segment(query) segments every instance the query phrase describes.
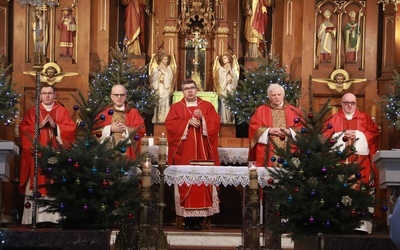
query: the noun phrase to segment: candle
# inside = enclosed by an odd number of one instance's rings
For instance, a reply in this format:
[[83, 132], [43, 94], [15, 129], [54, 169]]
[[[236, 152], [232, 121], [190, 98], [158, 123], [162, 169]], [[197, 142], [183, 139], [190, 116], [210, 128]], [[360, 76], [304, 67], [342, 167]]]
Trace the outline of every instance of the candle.
[[372, 104], [371, 111], [371, 116], [374, 121], [376, 117], [376, 107], [377, 109], [376, 104]]
[[250, 169], [250, 175], [249, 173], [250, 182], [249, 187], [250, 185], [250, 189], [258, 189], [258, 177], [257, 170], [255, 169]]
[[145, 188], [149, 188], [151, 184], [151, 163], [149, 159], [150, 158], [146, 158], [146, 159], [142, 164], [142, 187]]
[[161, 137], [159, 139], [159, 155], [166, 155], [166, 150], [167, 140], [165, 136], [164, 137], [164, 133], [162, 133]]
[[151, 133], [149, 139], [148, 137], [149, 141], [149, 146], [153, 146], [154, 144], [154, 138]]
[[149, 138], [147, 137], [143, 137], [141, 141], [141, 154], [148, 154], [149, 150]]

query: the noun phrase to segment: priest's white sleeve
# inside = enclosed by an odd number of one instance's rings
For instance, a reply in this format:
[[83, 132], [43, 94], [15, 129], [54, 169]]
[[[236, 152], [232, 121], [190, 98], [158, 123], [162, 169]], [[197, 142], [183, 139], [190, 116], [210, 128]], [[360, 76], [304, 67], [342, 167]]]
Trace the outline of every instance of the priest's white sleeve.
[[101, 138], [100, 139], [100, 143], [103, 143], [106, 139], [110, 138], [111, 134], [111, 125], [106, 125], [103, 129]]
[[268, 136], [270, 128], [268, 128], [268, 130], [267, 128], [265, 132], [264, 130], [264, 132], [260, 137], [258, 141], [258, 143], [261, 143], [267, 145], [269, 140], [269, 137]]

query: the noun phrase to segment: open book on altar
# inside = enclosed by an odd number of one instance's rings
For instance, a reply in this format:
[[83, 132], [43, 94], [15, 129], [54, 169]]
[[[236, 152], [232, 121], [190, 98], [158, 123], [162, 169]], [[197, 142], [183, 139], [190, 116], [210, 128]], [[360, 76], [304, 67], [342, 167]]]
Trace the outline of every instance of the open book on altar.
[[215, 165], [215, 161], [213, 160], [190, 160], [190, 165], [198, 165], [207, 166], [211, 166]]

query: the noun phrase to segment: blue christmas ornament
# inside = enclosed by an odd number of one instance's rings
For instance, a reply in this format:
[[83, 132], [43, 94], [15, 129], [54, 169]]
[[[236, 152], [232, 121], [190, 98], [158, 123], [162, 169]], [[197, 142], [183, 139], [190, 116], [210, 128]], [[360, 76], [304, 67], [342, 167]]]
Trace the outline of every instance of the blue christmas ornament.
[[66, 183], [67, 181], [67, 180], [65, 176], [63, 176], [62, 179], [62, 183]]
[[87, 141], [86, 140], [85, 145], [87, 148], [90, 147], [90, 143], [91, 142]]
[[303, 134], [307, 133], [307, 129], [303, 127], [302, 129], [301, 127], [301, 133]]
[[336, 209], [340, 209], [340, 207], [341, 207], [339, 203], [336, 203], [335, 207]]
[[109, 168], [107, 167], [105, 171], [106, 174], [110, 174], [110, 172], [111, 172]]
[[289, 202], [292, 202], [293, 200], [292, 194], [291, 196], [290, 194], [287, 198], [288, 203]]
[[315, 196], [316, 195], [316, 191], [314, 190], [311, 191], [311, 196]]
[[383, 205], [381, 209], [383, 210], [381, 211], [387, 212], [388, 211], [388, 207], [385, 205]]
[[274, 156], [273, 156], [270, 158], [271, 162], [275, 162], [276, 161], [276, 157]]
[[41, 192], [37, 191], [36, 194], [36, 198], [41, 198], [42, 195]]
[[79, 107], [76, 103], [73, 107], [73, 108], [75, 111], [79, 110]]
[[107, 117], [103, 114], [101, 114], [100, 117], [101, 120], [105, 120], [106, 118]]
[[361, 178], [361, 176], [362, 176], [360, 172], [357, 172], [355, 175], [357, 179]]
[[288, 161], [285, 160], [283, 163], [283, 167], [288, 167]]
[[332, 227], [331, 226], [331, 223], [328, 219], [325, 223], [325, 227], [328, 228]]
[[52, 172], [52, 167], [48, 166], [47, 168], [47, 172], [50, 173]]
[[110, 110], [112, 109], [108, 110], [108, 114], [111, 115], [115, 114], [114, 113], [114, 110]]
[[59, 208], [60, 210], [64, 210], [65, 208], [65, 207], [64, 203], [60, 203]]
[[98, 170], [97, 169], [94, 165], [91, 169], [92, 174], [93, 173], [97, 173]]
[[125, 170], [122, 166], [119, 171], [119, 173], [123, 175], [124, 173], [125, 175]]
[[312, 153], [311, 150], [307, 150], [305, 154], [308, 156], [311, 156]]
[[88, 189], [88, 193], [91, 194], [93, 194], [94, 190], [94, 189], [91, 185]]
[[348, 187], [347, 183], [343, 183], [343, 187], [346, 188]]
[[337, 155], [340, 156], [344, 155], [343, 154], [343, 152], [341, 151], [337, 151]]
[[121, 153], [125, 153], [126, 151], [126, 147], [121, 147], [120, 150]]
[[82, 127], [86, 127], [84, 126], [86, 125], [84, 121], [82, 121], [78, 124]]

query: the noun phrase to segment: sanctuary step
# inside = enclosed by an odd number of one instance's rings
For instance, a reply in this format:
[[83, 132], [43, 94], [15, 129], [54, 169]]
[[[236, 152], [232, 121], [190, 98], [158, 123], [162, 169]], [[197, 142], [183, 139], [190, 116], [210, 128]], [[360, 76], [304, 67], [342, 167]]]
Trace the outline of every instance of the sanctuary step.
[[[166, 234], [169, 245], [169, 250], [193, 250], [199, 249], [206, 250], [235, 250], [242, 245], [242, 233], [240, 227], [233, 227], [229, 226], [227, 227], [221, 226], [211, 225], [210, 229], [202, 230], [198, 231], [192, 230], [182, 230], [178, 229], [174, 226], [169, 226], [164, 228], [164, 231]], [[282, 249], [286, 250], [293, 249], [293, 244], [290, 238], [283, 234], [282, 239]], [[260, 234], [260, 240], [261, 246], [263, 241], [263, 236], [264, 235]]]

